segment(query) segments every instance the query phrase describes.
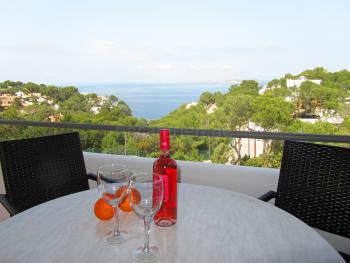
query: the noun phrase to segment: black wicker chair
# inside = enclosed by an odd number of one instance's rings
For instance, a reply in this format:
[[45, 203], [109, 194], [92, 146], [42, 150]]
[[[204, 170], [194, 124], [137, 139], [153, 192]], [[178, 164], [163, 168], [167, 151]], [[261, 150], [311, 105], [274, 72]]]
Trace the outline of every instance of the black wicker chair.
[[87, 174], [84, 161], [78, 132], [77, 132], [19, 140], [0, 142], [0, 158], [6, 193], [0, 195], [0, 201], [10, 214], [12, 216], [27, 209], [39, 204], [62, 196], [89, 189], [88, 179], [96, 180], [96, 174]]
[[[292, 214], [311, 226], [322, 230], [350, 238], [350, 149], [346, 148], [324, 145], [291, 141], [285, 141], [279, 179], [277, 188], [277, 192], [271, 191], [258, 198], [261, 200], [268, 201], [275, 197], [275, 206], [276, 206]], [[347, 262], [349, 262], [349, 255], [340, 253]]]

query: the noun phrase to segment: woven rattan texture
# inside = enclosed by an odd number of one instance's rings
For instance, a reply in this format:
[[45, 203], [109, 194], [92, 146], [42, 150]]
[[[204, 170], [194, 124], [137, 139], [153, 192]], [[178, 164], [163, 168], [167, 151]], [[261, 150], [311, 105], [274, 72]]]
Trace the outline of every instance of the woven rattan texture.
[[275, 205], [292, 214], [311, 226], [350, 238], [350, 149], [346, 148], [315, 144], [291, 141], [285, 141], [282, 161]]
[[0, 145], [0, 158], [7, 198], [16, 209], [22, 211], [44, 202], [69, 194], [89, 189], [85, 166], [80, 144], [79, 133], [75, 132], [71, 133], [35, 138], [1, 142]]

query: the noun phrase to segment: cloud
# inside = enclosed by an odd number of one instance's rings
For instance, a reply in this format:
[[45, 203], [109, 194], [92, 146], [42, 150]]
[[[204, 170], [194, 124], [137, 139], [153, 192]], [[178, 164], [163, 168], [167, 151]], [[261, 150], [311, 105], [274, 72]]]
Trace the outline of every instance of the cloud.
[[141, 70], [172, 70], [176, 69], [176, 65], [175, 64], [167, 63], [159, 63], [161, 64], [156, 63], [148, 62], [150, 63], [142, 64], [138, 64], [130, 67], [130, 69]]
[[135, 81], [181, 81], [204, 80], [220, 80], [235, 77], [239, 72], [240, 59], [235, 58], [236, 52], [232, 52], [228, 55], [227, 48], [195, 48], [176, 47], [143, 46], [130, 45], [109, 39], [96, 39], [87, 43], [81, 47], [81, 51], [86, 61], [86, 66], [85, 71], [89, 72], [93, 71], [92, 75], [99, 75], [106, 79], [115, 78], [115, 81], [126, 81], [130, 80]]
[[234, 66], [229, 64], [221, 63], [204, 64], [202, 63], [200, 64], [192, 64], [184, 65], [184, 69], [185, 68], [192, 70], [233, 70], [238, 69]]
[[82, 49], [83, 54], [91, 56], [96, 59], [109, 60], [123, 60], [138, 61], [146, 59], [149, 56], [146, 49], [141, 48], [129, 47], [123, 46], [113, 41], [109, 40], [94, 40], [89, 43], [85, 46]]

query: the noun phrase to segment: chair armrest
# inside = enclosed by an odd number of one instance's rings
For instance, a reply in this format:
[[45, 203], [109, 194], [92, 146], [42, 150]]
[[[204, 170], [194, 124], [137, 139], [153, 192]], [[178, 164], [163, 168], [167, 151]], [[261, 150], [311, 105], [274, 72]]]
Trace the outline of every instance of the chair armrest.
[[350, 262], [350, 255], [347, 254], [343, 252], [339, 251], [338, 252], [342, 257], [345, 261], [346, 262]]
[[[119, 181], [115, 180], [114, 180], [110, 178], [107, 178], [103, 176], [101, 176], [100, 179], [105, 182], [111, 183], [115, 183]], [[89, 179], [93, 180], [97, 182], [97, 175], [94, 173], [87, 173], [88, 179]]]
[[275, 198], [276, 198], [276, 192], [272, 191], [270, 191], [266, 193], [259, 197], [257, 198], [260, 200], [267, 202], [272, 199]]
[[94, 173], [87, 173], [88, 179], [90, 179], [96, 181], [97, 181], [97, 175]]
[[6, 195], [2, 194], [0, 194], [0, 202], [9, 213], [11, 217], [17, 214], [18, 212], [18, 210], [13, 207], [7, 198]]

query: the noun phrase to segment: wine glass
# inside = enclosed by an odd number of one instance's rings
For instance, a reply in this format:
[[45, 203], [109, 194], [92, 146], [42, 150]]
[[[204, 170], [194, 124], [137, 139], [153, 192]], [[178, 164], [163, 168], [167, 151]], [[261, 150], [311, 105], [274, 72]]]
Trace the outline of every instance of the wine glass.
[[99, 191], [102, 198], [109, 204], [113, 207], [114, 211], [114, 226], [113, 230], [105, 234], [104, 239], [107, 243], [114, 244], [124, 243], [127, 239], [127, 233], [119, 230], [119, 211], [118, 206], [126, 197], [130, 189], [130, 170], [124, 165], [111, 164], [107, 164], [102, 166], [98, 168], [97, 175], [97, 182]]
[[162, 176], [156, 173], [142, 173], [131, 176], [131, 185], [129, 194], [129, 198], [131, 206], [136, 215], [140, 218], [144, 220], [144, 236], [145, 240], [144, 242], [144, 246], [136, 249], [133, 253], [133, 259], [139, 262], [149, 262], [154, 261], [160, 257], [160, 249], [155, 246], [150, 247], [149, 242], [150, 224], [154, 216], [158, 211], [162, 205], [164, 189]]

